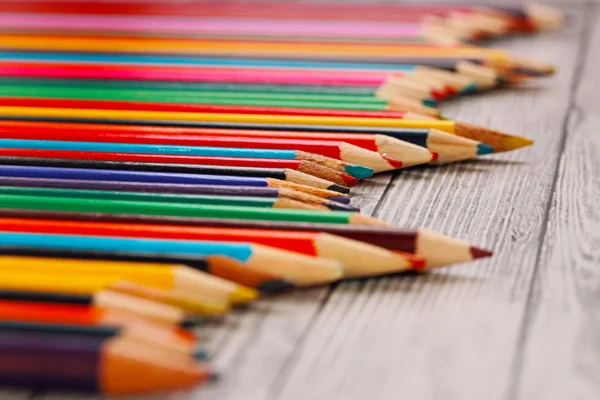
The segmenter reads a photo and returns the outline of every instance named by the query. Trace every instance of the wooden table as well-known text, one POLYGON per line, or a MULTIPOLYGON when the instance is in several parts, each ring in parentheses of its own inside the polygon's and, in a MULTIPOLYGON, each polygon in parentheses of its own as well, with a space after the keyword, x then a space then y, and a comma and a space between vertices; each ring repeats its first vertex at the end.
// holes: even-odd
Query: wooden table
MULTIPOLYGON (((528 85, 460 99, 443 106, 447 116, 529 136, 537 141, 531 148, 440 168, 407 170, 395 175, 381 175, 358 186, 356 200, 365 212, 402 226, 423 226, 462 238, 497 252, 492 259, 446 269, 423 276, 406 276, 350 282, 264 300, 251 309, 235 312, 223 325, 201 330, 207 335, 206 347, 214 352, 213 364, 224 373, 222 381, 190 393, 138 397, 144 399, 243 400, 422 400, 600 399, 600 88, 600 4, 567 3, 571 18, 566 28, 559 32, 502 41, 499 45, 533 59, 555 63, 560 68, 557 76, 528 85)), ((96 397, 1 391, 1 400, 82 400, 96 397)))

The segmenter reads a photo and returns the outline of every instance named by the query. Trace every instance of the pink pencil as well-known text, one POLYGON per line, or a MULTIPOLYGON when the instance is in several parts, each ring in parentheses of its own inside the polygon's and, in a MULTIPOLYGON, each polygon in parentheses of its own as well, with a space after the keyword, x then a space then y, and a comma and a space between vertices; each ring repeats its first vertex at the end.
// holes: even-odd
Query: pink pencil
POLYGON ((169 34, 204 35, 227 35, 242 36, 253 35, 311 37, 357 38, 364 37, 376 39, 387 38, 415 38, 421 36, 421 24, 409 22, 401 23, 337 21, 283 21, 271 19, 238 19, 234 18, 186 17, 117 16, 16 13, 1 13, 0 18, 0 25, 3 29, 18 30, 91 31, 121 33, 149 33, 156 32, 169 34))
MULTIPOLYGON (((179 82, 205 82, 278 84, 301 85, 336 86, 350 85, 374 87, 382 84, 391 74, 383 74, 379 72, 360 72, 341 70, 327 71, 297 70, 291 71, 287 70, 267 69, 199 67, 189 68, 164 68, 155 66, 121 65, 117 66, 77 64, 54 64, 50 65, 38 63, 5 63, 0 65, 0 77, 42 78, 85 79, 136 80, 174 81, 179 82)), ((397 72, 393 75, 402 76, 402 72, 397 72)))

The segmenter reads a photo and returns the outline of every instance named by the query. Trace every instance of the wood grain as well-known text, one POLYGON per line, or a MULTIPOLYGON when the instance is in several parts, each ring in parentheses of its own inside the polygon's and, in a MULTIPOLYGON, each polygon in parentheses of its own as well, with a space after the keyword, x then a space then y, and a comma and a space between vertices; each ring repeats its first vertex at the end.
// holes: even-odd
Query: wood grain
POLYGON ((600 105, 597 99, 600 88, 600 72, 597 67, 600 60, 600 7, 597 5, 587 12, 591 32, 585 44, 585 64, 580 71, 575 100, 566 129, 567 135, 556 178, 552 207, 549 211, 549 221, 537 265, 533 288, 528 305, 528 318, 524 324, 523 363, 517 394, 519 399, 598 399, 600 391, 600 315, 600 236, 600 137, 598 130, 600 126, 600 105))
MULTIPOLYGON (((499 45, 527 57, 559 65, 558 76, 518 89, 509 89, 466 98, 444 107, 449 116, 535 138, 536 144, 529 149, 487 157, 479 161, 435 168, 404 171, 390 182, 390 175, 381 175, 357 186, 353 202, 367 212, 404 226, 424 226, 493 248, 497 255, 488 261, 459 266, 425 276, 405 276, 344 283, 333 288, 313 289, 261 301, 250 310, 240 310, 227 317, 224 324, 200 329, 206 348, 216 353, 212 364, 224 372, 222 381, 193 392, 140 398, 172 400, 245 399, 285 400, 306 399, 445 399, 532 399, 598 398, 598 334, 600 327, 597 311, 599 246, 598 215, 598 139, 592 128, 600 125, 596 103, 597 87, 581 85, 576 98, 576 112, 570 114, 565 151, 562 157, 565 121, 570 110, 578 63, 587 49, 591 51, 584 71, 589 82, 599 81, 593 61, 600 59, 599 28, 595 29, 588 45, 583 16, 586 10, 582 0, 571 1, 569 7, 572 17, 568 28, 563 31, 501 41, 499 45)), ((35 395, 36 400, 93 400, 97 396, 35 395)), ((597 12, 587 19, 587 27, 597 21, 597 12)), ((10 400, 25 400, 25 391, 20 396, 10 400)))
POLYGON ((559 33, 509 41, 511 50, 534 59, 556 63, 561 71, 555 78, 518 90, 509 90, 464 100, 445 110, 457 118, 532 137, 538 141, 531 149, 489 157, 485 160, 427 170, 418 169, 398 175, 376 215, 403 226, 424 226, 492 247, 498 253, 491 261, 460 266, 425 277, 407 277, 389 278, 339 285, 317 318, 293 364, 282 378, 270 398, 289 399, 313 398, 376 399, 412 398, 417 399, 504 399, 509 392, 514 378, 511 374, 538 249, 558 160, 563 124, 567 114, 582 30, 581 9, 573 8, 573 20, 569 29, 559 33))

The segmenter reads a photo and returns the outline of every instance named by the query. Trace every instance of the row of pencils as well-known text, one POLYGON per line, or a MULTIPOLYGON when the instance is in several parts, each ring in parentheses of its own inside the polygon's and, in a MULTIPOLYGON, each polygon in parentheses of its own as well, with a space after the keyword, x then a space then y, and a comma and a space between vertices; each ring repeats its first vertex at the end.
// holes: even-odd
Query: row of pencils
POLYGON ((192 328, 228 314, 232 307, 253 302, 263 296, 350 279, 427 270, 492 256, 491 252, 458 239, 424 229, 404 229, 361 213, 351 200, 351 188, 377 173, 451 163, 529 146, 531 139, 443 117, 437 107, 443 99, 531 80, 554 73, 551 65, 516 58, 503 50, 479 47, 474 43, 511 34, 530 33, 560 26, 563 16, 555 9, 538 5, 511 8, 445 5, 414 5, 216 1, 167 2, 3 0, 0 4, 0 385, 121 394, 188 388, 216 377, 192 328))

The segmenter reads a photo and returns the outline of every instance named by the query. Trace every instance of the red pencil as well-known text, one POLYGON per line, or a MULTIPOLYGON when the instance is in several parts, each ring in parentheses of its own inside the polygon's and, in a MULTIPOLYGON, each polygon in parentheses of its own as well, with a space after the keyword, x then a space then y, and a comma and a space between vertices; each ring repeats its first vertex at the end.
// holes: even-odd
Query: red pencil
POLYGON ((16 139, 44 139, 51 140, 171 144, 194 146, 249 147, 269 149, 287 149, 300 150, 370 167, 375 171, 387 170, 427 163, 435 160, 436 156, 425 148, 384 135, 366 134, 340 134, 336 133, 271 131, 168 127, 159 127, 132 125, 91 124, 48 122, 0 121, 0 137, 16 139))
MULTIPOLYGON (((0 127, 0 137, 4 138, 28 140, 42 140, 84 142, 102 142, 115 143, 154 144, 184 146, 201 146, 233 148, 291 150, 312 153, 370 168, 375 172, 389 171, 403 167, 403 161, 338 140, 296 140, 288 139, 229 136, 188 135, 181 133, 176 135, 161 132, 159 128, 156 132, 134 133, 119 133, 81 128, 81 124, 63 124, 62 128, 56 129, 39 129, 38 123, 24 123, 17 127, 8 127, 3 123, 0 127)), ((397 140, 394 146, 404 148, 411 144, 397 140)), ((431 161, 431 153, 428 152, 428 157, 423 163, 431 161)))
POLYGON ((357 185, 358 179, 349 175, 309 161, 301 160, 267 159, 241 158, 217 157, 187 156, 158 154, 117 153, 53 150, 23 149, 0 149, 0 156, 43 158, 76 159, 87 160, 122 161, 130 161, 146 163, 163 163, 209 165, 271 168, 280 168, 291 169, 321 178, 342 185, 351 187, 357 185))

